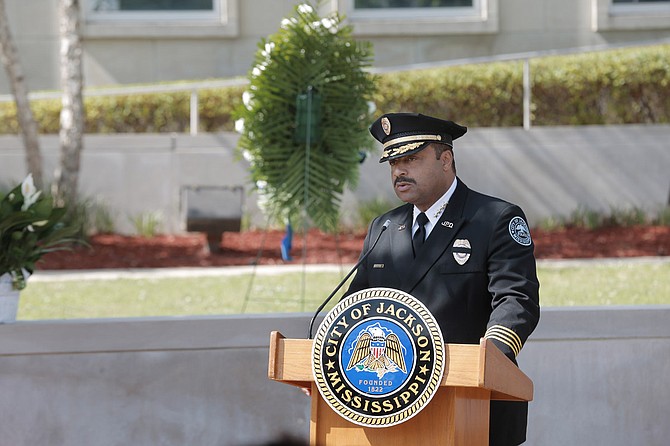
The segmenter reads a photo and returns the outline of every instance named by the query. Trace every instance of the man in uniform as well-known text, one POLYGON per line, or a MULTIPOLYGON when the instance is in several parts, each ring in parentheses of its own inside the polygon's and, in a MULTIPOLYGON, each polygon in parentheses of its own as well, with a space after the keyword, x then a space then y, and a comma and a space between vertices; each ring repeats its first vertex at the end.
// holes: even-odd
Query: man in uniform
MULTIPOLYGON (((384 115, 372 124, 369 131, 384 146, 380 162, 389 162, 392 184, 396 194, 405 204, 374 219, 370 225, 362 252, 366 253, 388 219, 391 223, 387 232, 359 268, 345 296, 369 287, 388 287, 405 291, 423 302, 434 316, 441 328, 445 342, 478 344, 482 337, 489 338, 512 362, 539 321, 539 290, 533 244, 524 213, 517 205, 470 190, 456 174, 452 142, 466 133, 467 129, 453 122, 413 113, 394 113, 384 115)), ((526 440, 527 402, 495 402, 491 402, 490 445, 518 445, 526 440)))

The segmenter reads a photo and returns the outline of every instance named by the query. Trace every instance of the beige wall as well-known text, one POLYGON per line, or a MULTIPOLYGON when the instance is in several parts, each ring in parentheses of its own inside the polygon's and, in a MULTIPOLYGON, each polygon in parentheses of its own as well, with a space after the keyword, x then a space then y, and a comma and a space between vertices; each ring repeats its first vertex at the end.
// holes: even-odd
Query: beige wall
MULTIPOLYGON (((353 24, 357 38, 371 41, 374 45, 376 66, 384 67, 522 52, 649 40, 670 37, 670 12, 647 12, 641 15, 628 14, 610 15, 609 10, 610 0, 488 0, 482 17, 463 19, 431 18, 396 20, 359 17, 350 9, 349 0, 330 0, 324 8, 337 8, 353 24)), ((226 18, 218 25, 207 26, 171 25, 159 23, 153 25, 129 24, 124 26, 93 23, 85 19, 83 31, 85 51, 85 81, 88 86, 244 76, 251 66, 256 46, 260 39, 277 31, 282 18, 291 13, 295 0, 220 0, 225 7, 226 18)), ((10 26, 16 41, 30 90, 57 89, 59 84, 58 63, 58 34, 56 2, 52 0, 6 0, 10 26)), ((3 70, 0 74, 0 93, 9 93, 5 74, 3 70)))
MULTIPOLYGON (((311 314, 292 314, 90 320, 22 321, 0 327, 0 443, 16 446, 217 445, 224 446, 261 445, 285 432, 307 439, 309 426, 309 400, 299 389, 267 380, 269 332, 276 329, 289 338, 305 338, 311 314)), ((663 445, 670 436, 670 425, 667 421, 670 388, 667 384, 667 372, 670 368, 669 305, 644 307, 545 308, 538 326, 519 356, 520 367, 534 382, 534 399, 529 408, 528 445, 556 446, 573 445, 663 445)))
MULTIPOLYGON (((455 147, 459 176, 467 185, 478 191, 500 197, 520 205, 533 226, 550 217, 568 217, 579 208, 607 213, 614 209, 636 208, 654 212, 667 203, 670 180, 667 174, 670 158, 667 142, 670 138, 670 124, 656 125, 587 126, 569 127, 533 127, 527 131, 521 128, 471 128, 455 147)), ((171 234, 183 230, 180 193, 184 186, 243 186, 248 193, 244 195, 243 212, 256 227, 267 228, 267 221, 258 208, 256 195, 252 192, 247 163, 233 154, 239 136, 233 132, 192 136, 160 134, 114 135, 86 135, 80 175, 80 191, 84 197, 98 200, 114 213, 116 231, 131 233, 135 230, 129 218, 156 212, 163 216, 163 230, 171 234)), ((360 168, 358 186, 343 195, 341 210, 343 223, 356 223, 358 206, 377 198, 398 203, 391 186, 388 165, 378 163, 378 154, 367 158, 360 168)), ((0 136, 0 185, 19 182, 25 174, 25 155, 21 139, 15 136, 0 136)), ((48 182, 58 162, 58 135, 47 135, 40 139, 44 160, 44 171, 48 182)))

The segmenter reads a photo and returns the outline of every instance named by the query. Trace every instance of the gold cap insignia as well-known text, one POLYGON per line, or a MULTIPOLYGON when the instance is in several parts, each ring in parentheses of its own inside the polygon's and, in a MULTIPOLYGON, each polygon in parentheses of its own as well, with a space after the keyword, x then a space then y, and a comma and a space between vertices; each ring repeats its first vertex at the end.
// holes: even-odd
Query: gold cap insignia
POLYGON ((381 125, 383 130, 386 135, 389 135, 391 132, 391 124, 388 118, 387 117, 383 117, 381 121, 381 125))

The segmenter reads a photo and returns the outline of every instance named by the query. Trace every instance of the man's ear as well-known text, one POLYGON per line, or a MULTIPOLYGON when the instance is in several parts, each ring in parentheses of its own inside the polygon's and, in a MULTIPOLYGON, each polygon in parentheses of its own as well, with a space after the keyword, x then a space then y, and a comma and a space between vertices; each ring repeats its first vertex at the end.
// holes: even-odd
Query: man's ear
POLYGON ((441 159, 444 171, 450 170, 452 169, 453 159, 453 152, 450 150, 445 150, 442 152, 441 159))

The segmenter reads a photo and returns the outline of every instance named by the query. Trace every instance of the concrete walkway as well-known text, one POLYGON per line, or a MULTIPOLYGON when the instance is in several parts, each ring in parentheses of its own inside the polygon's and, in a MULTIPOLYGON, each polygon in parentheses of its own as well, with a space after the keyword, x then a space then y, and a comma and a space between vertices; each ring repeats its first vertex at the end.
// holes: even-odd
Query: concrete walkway
MULTIPOLYGON (((38 271, 30 278, 30 282, 68 281, 95 280, 138 279, 169 277, 173 278, 186 277, 202 277, 242 275, 246 274, 271 275, 307 272, 311 273, 322 272, 331 272, 340 273, 343 277, 354 266, 350 264, 343 265, 333 264, 286 264, 284 265, 234 266, 224 267, 196 267, 162 268, 111 269, 89 270, 60 270, 38 271)), ((544 259, 538 260, 538 268, 559 268, 574 267, 598 264, 606 265, 627 264, 659 264, 670 263, 670 256, 664 257, 636 257, 614 258, 578 259, 544 259)))

